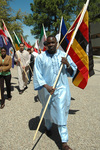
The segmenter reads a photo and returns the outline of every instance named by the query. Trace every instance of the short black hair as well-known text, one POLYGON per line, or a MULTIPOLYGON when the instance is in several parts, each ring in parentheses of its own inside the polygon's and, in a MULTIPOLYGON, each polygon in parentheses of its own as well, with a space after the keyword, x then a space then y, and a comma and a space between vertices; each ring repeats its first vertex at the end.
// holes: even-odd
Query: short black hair
POLYGON ((25 45, 22 41, 19 45, 23 44, 24 45, 25 45))
POLYGON ((54 35, 50 35, 46 38, 49 39, 47 38, 52 37, 56 39, 56 41, 57 41, 56 37, 54 35))
POLYGON ((5 47, 1 47, 1 50, 4 49, 7 51, 7 48, 5 47))
POLYGON ((27 51, 31 51, 31 48, 28 48, 27 51))

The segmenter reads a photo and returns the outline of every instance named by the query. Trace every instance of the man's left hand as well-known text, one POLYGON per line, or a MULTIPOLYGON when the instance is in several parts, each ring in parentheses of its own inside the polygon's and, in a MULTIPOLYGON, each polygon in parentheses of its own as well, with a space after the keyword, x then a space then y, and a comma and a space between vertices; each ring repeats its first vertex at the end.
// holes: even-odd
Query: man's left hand
POLYGON ((61 59, 62 64, 66 64, 68 68, 70 65, 68 62, 66 57, 62 57, 62 61, 61 59))

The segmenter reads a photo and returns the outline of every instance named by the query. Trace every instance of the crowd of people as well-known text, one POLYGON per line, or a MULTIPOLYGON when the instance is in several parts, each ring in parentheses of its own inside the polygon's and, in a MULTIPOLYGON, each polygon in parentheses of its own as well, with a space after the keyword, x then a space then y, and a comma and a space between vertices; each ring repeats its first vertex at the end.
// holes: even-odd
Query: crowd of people
MULTIPOLYGON (((50 95, 52 95, 48 106, 44 116, 45 124, 45 129, 47 136, 51 136, 52 134, 52 123, 54 123, 57 125, 59 134, 61 138, 62 146, 62 150, 71 150, 71 148, 67 145, 68 139, 67 120, 69 111, 71 96, 68 81, 68 76, 74 77, 75 73, 76 73, 77 67, 68 54, 66 58, 65 56, 65 52, 62 51, 58 49, 56 49, 57 45, 57 41, 55 37, 51 35, 47 37, 47 41, 44 42, 44 44, 46 51, 44 52, 39 51, 39 54, 34 52, 33 48, 25 50, 24 48, 24 44, 20 42, 20 49, 16 52, 15 57, 15 61, 17 65, 18 75, 19 94, 22 94, 27 88, 27 84, 29 84, 31 80, 32 76, 33 76, 34 89, 39 91, 38 92, 39 99, 42 105, 42 113, 44 109, 49 96, 50 95), (59 78, 55 88, 53 88, 53 85, 55 81, 60 68, 61 64, 63 64, 63 67, 59 78)), ((4 79, 6 83, 7 93, 8 100, 9 99, 10 101, 12 97, 11 94, 11 73, 10 71, 12 62, 11 61, 11 57, 7 55, 6 54, 6 50, 5 48, 1 48, 0 65, 0 84, 1 98, 0 96, 1 102, 1 106, 0 108, 4 108, 5 104, 4 95, 4 79)), ((40 116, 41 119, 41 114, 40 116)))

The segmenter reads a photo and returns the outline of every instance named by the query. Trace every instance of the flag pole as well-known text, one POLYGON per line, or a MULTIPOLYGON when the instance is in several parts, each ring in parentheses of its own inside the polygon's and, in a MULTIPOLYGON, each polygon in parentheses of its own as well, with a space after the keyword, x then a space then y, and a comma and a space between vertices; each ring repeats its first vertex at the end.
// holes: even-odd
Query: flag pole
MULTIPOLYGON (((89 0, 87 0, 87 1, 85 5, 81 15, 79 21, 77 25, 74 33, 70 43, 69 44, 67 51, 65 55, 65 57, 66 57, 72 44, 77 32, 80 25, 83 19, 85 13, 87 9, 89 2, 89 0)), ((36 136, 42 121, 47 108, 52 95, 50 93, 50 95, 47 102, 42 115, 39 123, 37 129, 33 138, 34 141, 36 137, 36 136)), ((54 89, 56 85, 60 75, 63 65, 62 63, 59 71, 55 82, 53 86, 54 89)))

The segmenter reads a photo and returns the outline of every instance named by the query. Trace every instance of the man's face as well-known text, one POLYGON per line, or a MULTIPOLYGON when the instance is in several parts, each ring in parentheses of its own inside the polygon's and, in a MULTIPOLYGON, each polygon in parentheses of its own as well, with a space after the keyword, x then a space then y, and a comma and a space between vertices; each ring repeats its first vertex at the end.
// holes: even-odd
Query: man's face
POLYGON ((23 51, 24 49, 24 44, 20 44, 20 50, 23 51))
POLYGON ((47 38, 48 46, 48 51, 51 55, 52 54, 56 53, 56 50, 57 42, 55 37, 49 37, 47 38))

